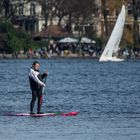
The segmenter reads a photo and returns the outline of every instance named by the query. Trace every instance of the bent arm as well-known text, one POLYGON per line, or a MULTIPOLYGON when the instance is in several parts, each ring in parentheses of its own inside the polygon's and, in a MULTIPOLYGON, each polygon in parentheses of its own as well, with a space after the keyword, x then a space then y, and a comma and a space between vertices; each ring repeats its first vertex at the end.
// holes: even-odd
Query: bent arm
POLYGON ((41 75, 42 79, 43 79, 49 75, 46 73, 44 73, 41 75))
POLYGON ((31 78, 39 84, 45 86, 45 84, 40 80, 39 79, 37 75, 37 71, 36 73, 35 71, 31 69, 29 75, 31 78))

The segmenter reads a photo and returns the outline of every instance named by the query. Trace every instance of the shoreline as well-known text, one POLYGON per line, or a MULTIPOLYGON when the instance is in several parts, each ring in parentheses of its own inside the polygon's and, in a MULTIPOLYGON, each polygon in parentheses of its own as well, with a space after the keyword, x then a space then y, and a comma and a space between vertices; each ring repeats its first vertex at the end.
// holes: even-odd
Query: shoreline
MULTIPOLYGON (((21 60, 19 59, 23 60, 21 59, 28 59, 26 60, 31 59, 93 59, 97 60, 101 57, 100 56, 96 56, 84 55, 86 56, 78 55, 79 54, 73 55, 74 54, 70 55, 72 54, 68 55, 62 55, 64 56, 60 55, 55 55, 47 56, 47 55, 44 57, 30 56, 17 54, 19 55, 16 56, 12 54, 1 54, 0 52, 0 60, 5 59, 9 60, 12 59, 16 59, 21 60)), ((140 59, 140 57, 133 57, 127 58, 121 57, 124 58, 126 60, 133 60, 134 59, 135 60, 140 59)))
POLYGON ((77 58, 81 59, 79 58, 88 59, 86 58, 91 59, 99 59, 99 57, 92 56, 86 55, 87 56, 75 55, 62 55, 64 56, 59 55, 55 55, 47 56, 47 55, 43 57, 32 56, 22 55, 18 55, 16 56, 12 54, 0 54, 0 59, 59 59, 60 58, 65 59, 69 58, 67 59, 72 59, 76 58, 79 59, 77 58))

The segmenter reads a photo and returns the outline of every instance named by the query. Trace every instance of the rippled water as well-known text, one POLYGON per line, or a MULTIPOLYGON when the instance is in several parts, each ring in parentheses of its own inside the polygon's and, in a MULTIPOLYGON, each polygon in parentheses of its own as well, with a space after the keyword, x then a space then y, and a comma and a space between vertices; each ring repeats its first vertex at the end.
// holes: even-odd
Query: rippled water
POLYGON ((43 71, 47 68, 49 72, 49 76, 47 80, 47 85, 44 96, 42 111, 47 112, 56 112, 61 111, 63 112, 76 111, 80 112, 76 117, 64 117, 60 116, 35 118, 31 117, 18 117, 6 116, 3 114, 16 112, 21 113, 29 112, 29 105, 31 97, 28 80, 28 70, 34 60, 0 60, 0 111, 0 139, 3 140, 139 140, 140 138, 140 66, 140 62, 139 60, 116 63, 100 63, 96 60, 90 59, 51 59, 49 60, 39 60, 41 64, 41 71, 43 71))

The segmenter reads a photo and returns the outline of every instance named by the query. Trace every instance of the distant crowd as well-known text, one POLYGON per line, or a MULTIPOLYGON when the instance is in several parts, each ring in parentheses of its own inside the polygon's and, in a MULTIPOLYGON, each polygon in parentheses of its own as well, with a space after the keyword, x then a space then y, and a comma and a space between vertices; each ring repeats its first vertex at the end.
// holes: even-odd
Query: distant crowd
POLYGON ((98 47, 94 44, 79 44, 79 45, 72 43, 74 44, 64 43, 60 43, 56 44, 51 44, 47 47, 41 47, 41 48, 37 50, 33 50, 29 49, 31 50, 25 52, 26 55, 30 58, 35 57, 39 57, 43 58, 44 57, 61 56, 75 56, 73 55, 78 56, 91 56, 95 57, 100 55, 101 51, 101 47, 98 47))
MULTIPOLYGON (((103 51, 103 49, 95 44, 77 44, 79 45, 72 43, 74 44, 63 43, 60 43, 56 44, 51 44, 47 47, 44 46, 37 50, 33 50, 31 49, 27 51, 21 51, 17 54, 20 55, 26 55, 27 58, 44 58, 56 56, 70 56, 83 57, 87 56, 95 58, 99 58, 103 51)), ((119 50, 117 54, 119 57, 128 58, 134 58, 140 57, 140 48, 136 48, 130 49, 124 48, 119 50)))

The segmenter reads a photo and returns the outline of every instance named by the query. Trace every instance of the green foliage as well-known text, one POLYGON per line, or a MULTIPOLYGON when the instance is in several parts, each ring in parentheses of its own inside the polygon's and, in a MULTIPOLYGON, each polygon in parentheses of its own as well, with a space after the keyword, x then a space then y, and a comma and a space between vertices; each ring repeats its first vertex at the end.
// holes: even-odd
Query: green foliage
POLYGON ((93 39, 96 41, 97 46, 98 46, 102 47, 103 45, 103 40, 100 38, 97 37, 93 39))
POLYGON ((34 43, 29 35, 28 35, 24 32, 18 29, 15 29, 11 23, 6 21, 2 22, 0 22, 0 30, 1 32, 5 32, 6 34, 6 45, 9 51, 13 53, 17 52, 21 50, 37 49, 38 47, 38 45, 34 43))

